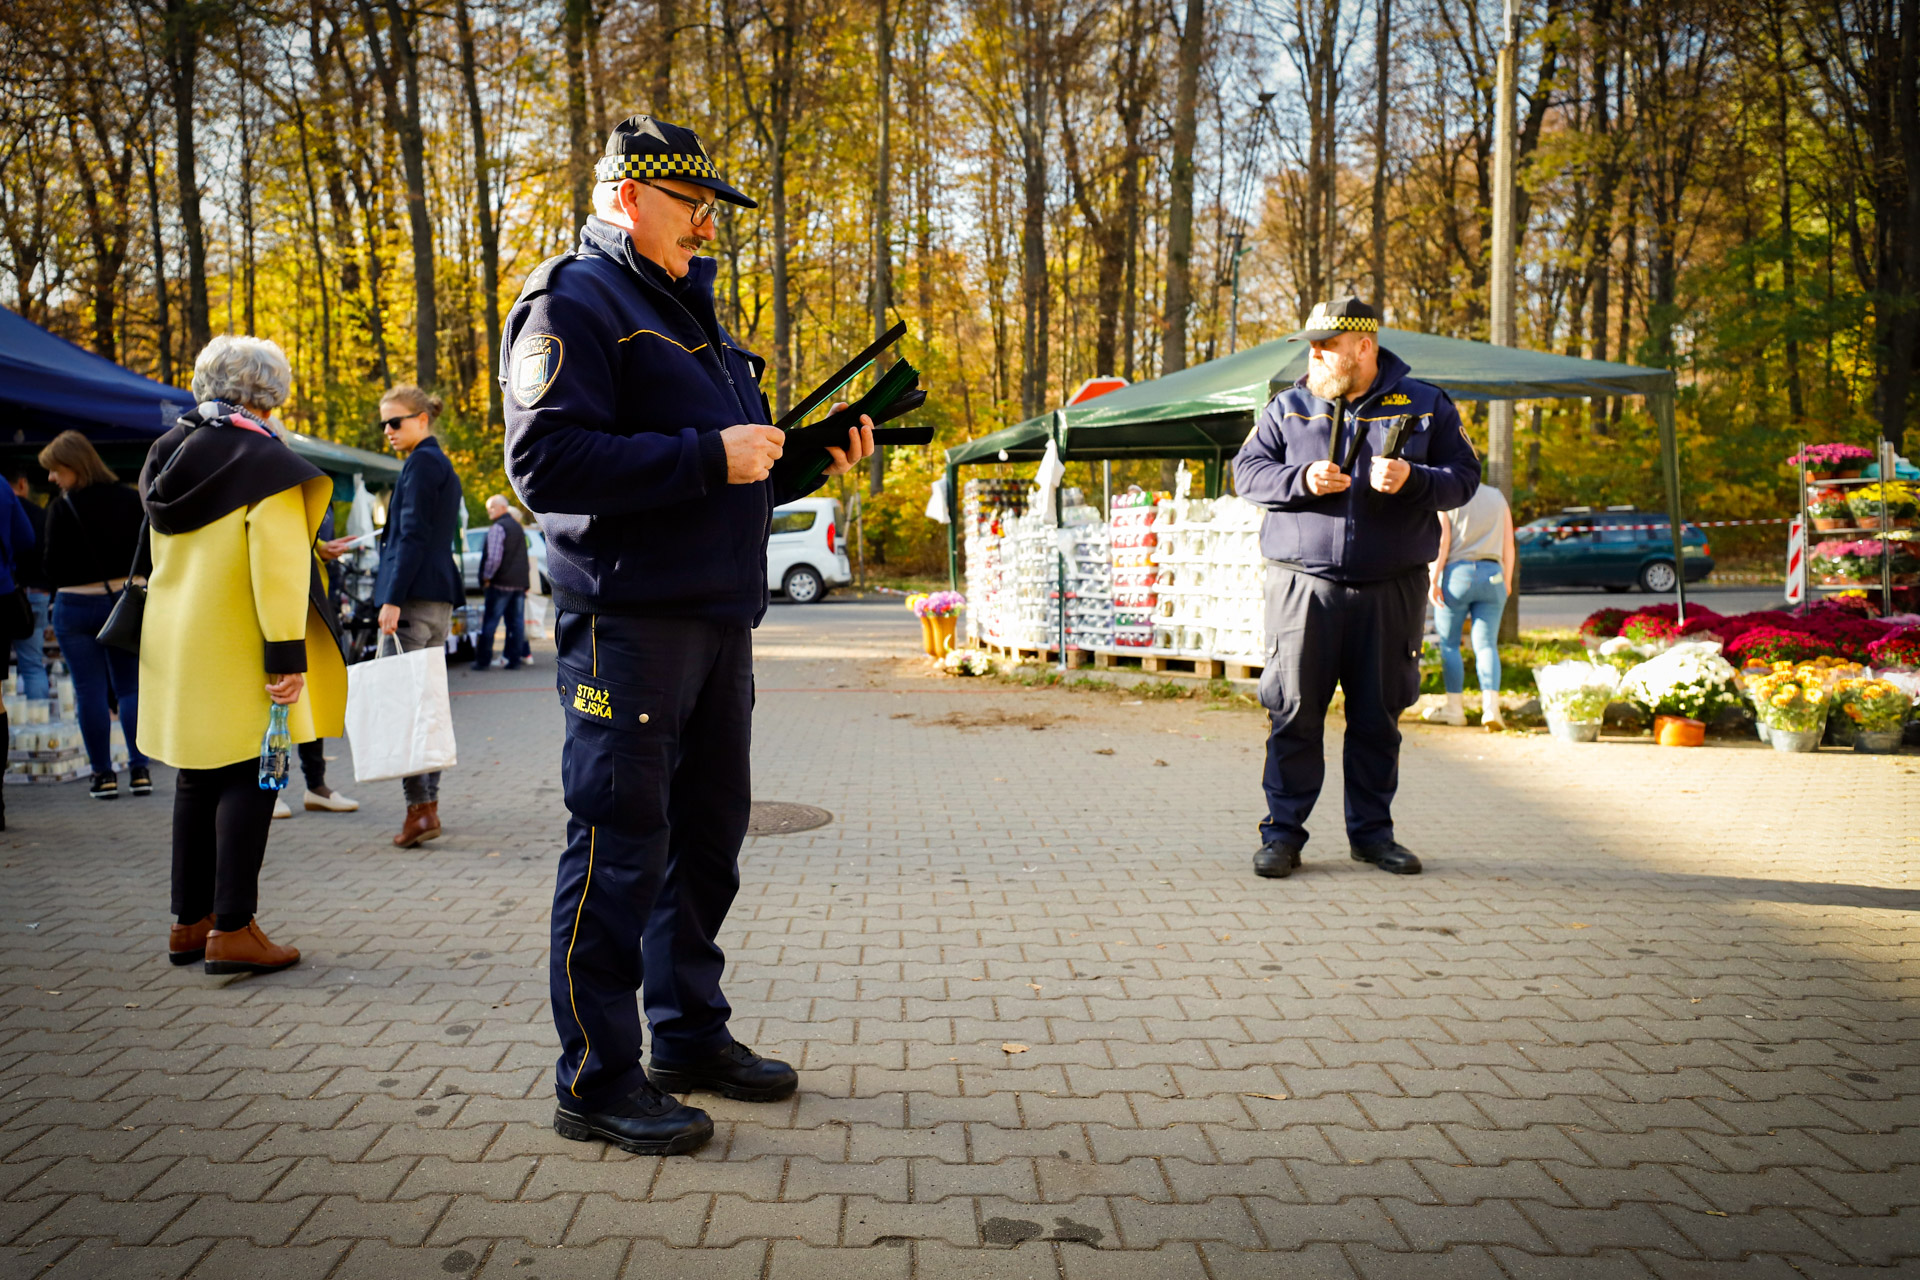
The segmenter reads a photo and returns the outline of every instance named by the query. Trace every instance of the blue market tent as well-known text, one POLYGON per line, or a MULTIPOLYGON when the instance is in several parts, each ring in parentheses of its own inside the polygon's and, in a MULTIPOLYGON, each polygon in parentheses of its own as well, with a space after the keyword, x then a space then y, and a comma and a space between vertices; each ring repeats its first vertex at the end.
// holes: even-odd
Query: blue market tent
MULTIPOLYGON (((40 448, 62 430, 75 429, 86 435, 110 466, 126 475, 136 471, 151 444, 194 402, 191 393, 144 377, 61 338, 8 309, 0 307, 0 456, 10 463, 32 464, 40 448)), ((295 434, 291 438, 292 447, 338 481, 348 482, 358 472, 374 487, 390 487, 400 468, 394 457, 295 434)))

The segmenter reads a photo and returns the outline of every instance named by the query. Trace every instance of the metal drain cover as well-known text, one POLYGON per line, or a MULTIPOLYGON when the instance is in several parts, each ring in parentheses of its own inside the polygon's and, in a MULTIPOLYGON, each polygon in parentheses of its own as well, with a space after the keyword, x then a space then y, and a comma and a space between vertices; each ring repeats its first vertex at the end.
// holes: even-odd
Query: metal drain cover
POLYGON ((749 836, 764 836, 790 834, 818 828, 832 821, 833 815, 825 809, 803 804, 787 802, 753 802, 751 806, 748 832, 749 836))

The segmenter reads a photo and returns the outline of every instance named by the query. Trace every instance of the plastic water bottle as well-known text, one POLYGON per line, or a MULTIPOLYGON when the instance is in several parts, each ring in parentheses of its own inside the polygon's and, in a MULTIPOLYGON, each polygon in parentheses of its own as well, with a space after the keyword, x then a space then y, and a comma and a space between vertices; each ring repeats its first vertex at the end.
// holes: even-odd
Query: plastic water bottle
POLYGON ((288 706, 276 703, 272 706, 268 726, 263 736, 259 758, 258 785, 262 790, 281 791, 288 785, 293 746, 288 725, 288 706))

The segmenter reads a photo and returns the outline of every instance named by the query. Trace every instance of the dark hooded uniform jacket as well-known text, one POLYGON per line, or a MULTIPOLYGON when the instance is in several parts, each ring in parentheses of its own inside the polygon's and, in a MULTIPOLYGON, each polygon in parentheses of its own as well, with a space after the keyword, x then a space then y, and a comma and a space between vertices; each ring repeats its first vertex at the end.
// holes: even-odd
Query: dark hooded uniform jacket
POLYGON ((636 252, 624 231, 596 218, 583 228, 578 248, 537 268, 508 318, 502 346, 508 477, 547 533, 549 577, 556 606, 572 612, 694 618, 753 625, 767 609, 767 542, 773 508, 819 486, 795 486, 783 462, 765 482, 729 485, 722 429, 773 420, 759 381, 766 362, 742 348, 717 320, 713 303, 714 260, 696 257, 679 281, 636 252))
POLYGON ((1438 552, 1438 513, 1464 505, 1480 484, 1481 466, 1463 432, 1457 408, 1441 389, 1409 377, 1406 362, 1382 347, 1375 379, 1364 395, 1347 406, 1343 453, 1354 429, 1364 430, 1349 489, 1333 495, 1314 495, 1307 486, 1306 471, 1313 463, 1328 460, 1334 404, 1308 392, 1305 376, 1270 400, 1234 461, 1235 489, 1242 497, 1266 509, 1260 540, 1263 557, 1319 577, 1344 582, 1381 581, 1428 565, 1438 552), (1372 458, 1382 449, 1389 427, 1403 415, 1411 419, 1400 457, 1411 466, 1405 486, 1396 494, 1380 494, 1368 482, 1372 458))

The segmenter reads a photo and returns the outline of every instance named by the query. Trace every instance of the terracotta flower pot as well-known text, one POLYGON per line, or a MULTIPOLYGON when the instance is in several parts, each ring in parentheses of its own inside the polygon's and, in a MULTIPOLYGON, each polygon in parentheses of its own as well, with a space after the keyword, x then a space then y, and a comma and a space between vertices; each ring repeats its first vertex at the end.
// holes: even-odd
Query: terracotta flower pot
POLYGON ((1840 473, 1832 470, 1822 470, 1809 468, 1806 478, 1810 481, 1825 481, 1840 478, 1840 473))
POLYGON ((1854 527, 1851 517, 1836 518, 1832 517, 1821 517, 1815 516, 1812 521, 1816 531, 1824 532, 1850 528, 1854 527))
POLYGON ((1655 730, 1658 745, 1674 747, 1697 747, 1703 745, 1705 726, 1701 721, 1684 717, 1661 715, 1656 717, 1655 730))

